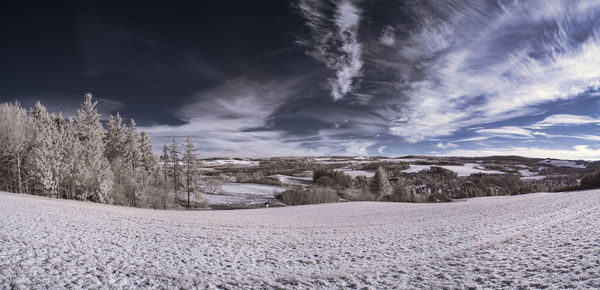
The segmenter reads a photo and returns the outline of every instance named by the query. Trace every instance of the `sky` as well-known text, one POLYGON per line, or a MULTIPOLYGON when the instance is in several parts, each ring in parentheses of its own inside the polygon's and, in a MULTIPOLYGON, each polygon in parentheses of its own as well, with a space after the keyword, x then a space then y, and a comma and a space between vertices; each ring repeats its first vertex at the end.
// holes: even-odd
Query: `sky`
POLYGON ((114 1, 9 1, 0 10, 0 101, 17 101, 29 107, 39 100, 51 111, 73 114, 87 91, 97 99, 104 119, 117 112, 134 121, 151 136, 156 152, 173 137, 192 136, 203 157, 250 157, 324 155, 448 155, 469 156, 514 155, 571 159, 600 159, 600 0, 463 1, 307 0, 221 1, 114 1))

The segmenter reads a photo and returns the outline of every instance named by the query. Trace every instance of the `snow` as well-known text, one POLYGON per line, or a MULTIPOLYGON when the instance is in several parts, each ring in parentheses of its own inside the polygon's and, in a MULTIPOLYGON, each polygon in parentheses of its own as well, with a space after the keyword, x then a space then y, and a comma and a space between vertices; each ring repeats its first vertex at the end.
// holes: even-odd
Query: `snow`
POLYGON ((546 176, 525 176, 520 178, 522 179, 520 180, 540 180, 546 178, 546 176))
POLYGON ((586 168, 586 165, 584 164, 578 164, 577 162, 564 160, 553 160, 548 159, 538 162, 544 164, 549 164, 557 167, 561 167, 580 168, 586 168))
POLYGON ((534 172, 533 172, 528 169, 521 169, 523 170, 518 170, 518 172, 519 172, 521 176, 525 177, 529 177, 534 176, 538 173, 534 172))
MULTIPOLYGON (((538 174, 537 172, 533 172, 528 169, 522 169, 517 171, 521 174, 520 180, 540 180, 545 178, 547 176, 537 175, 538 174)), ((522 166, 518 166, 522 168, 524 167, 522 166)))
POLYGON ((222 194, 204 194, 203 196, 208 199, 210 206, 214 208, 231 207, 253 207, 258 205, 262 205, 267 202, 272 203, 281 203, 275 199, 275 195, 280 192, 287 190, 289 188, 283 187, 259 184, 245 183, 224 183, 221 188, 222 194))
MULTIPOLYGON (((495 174, 504 174, 504 172, 492 170, 484 170, 475 168, 479 164, 471 163, 465 163, 464 166, 451 166, 447 165, 437 166, 456 172, 460 176, 468 176, 474 173, 495 174)), ((426 170, 430 169, 432 165, 417 165, 411 164, 409 169, 404 170, 401 172, 407 172, 409 173, 414 172, 418 172, 422 170, 426 170)))
POLYGON ((214 160, 202 160, 203 165, 208 166, 221 166, 226 165, 245 166, 257 166, 261 163, 258 161, 243 160, 231 159, 218 159, 214 160))
POLYGON ((245 183, 225 183, 221 186, 223 191, 230 195, 256 195, 268 197, 274 197, 276 193, 278 193, 287 190, 287 188, 278 186, 265 185, 261 184, 245 183))
POLYGON ((313 288, 574 288, 591 289, 600 287, 600 190, 563 193, 543 193, 515 196, 476 198, 463 202, 436 204, 419 204, 368 202, 345 203, 235 211, 161 211, 110 206, 85 202, 58 200, 23 195, 0 193, 0 288, 313 288))
POLYGON ((296 185, 305 185, 312 184, 312 177, 300 177, 287 175, 277 174, 275 175, 268 176, 275 178, 281 182, 285 184, 296 185))
POLYGON ((418 158, 402 158, 404 159, 398 158, 390 158, 386 159, 380 159, 376 161, 389 162, 406 162, 406 163, 422 161, 428 161, 428 159, 418 158))
POLYGON ((358 176, 374 177, 375 171, 357 170, 353 170, 346 168, 341 168, 339 169, 334 169, 337 171, 341 171, 349 175, 353 178, 355 178, 358 176))

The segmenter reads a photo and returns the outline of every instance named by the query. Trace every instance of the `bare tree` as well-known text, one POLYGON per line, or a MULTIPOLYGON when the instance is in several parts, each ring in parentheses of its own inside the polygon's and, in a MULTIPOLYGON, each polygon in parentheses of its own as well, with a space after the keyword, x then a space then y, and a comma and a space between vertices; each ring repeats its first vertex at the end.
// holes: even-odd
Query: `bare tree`
POLYGON ((198 163, 197 150, 194 145, 192 138, 188 137, 187 136, 186 141, 185 148, 182 160, 186 169, 185 172, 186 176, 187 198, 187 206, 190 207, 190 194, 194 192, 195 190, 194 186, 195 182, 195 178, 197 174, 198 170, 198 163))

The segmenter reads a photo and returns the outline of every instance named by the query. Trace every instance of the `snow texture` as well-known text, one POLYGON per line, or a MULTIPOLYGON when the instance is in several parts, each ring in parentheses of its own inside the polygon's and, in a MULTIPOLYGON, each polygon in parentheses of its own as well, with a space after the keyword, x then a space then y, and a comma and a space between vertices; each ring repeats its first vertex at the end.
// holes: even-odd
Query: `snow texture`
POLYGON ((226 165, 237 166, 248 166, 250 167, 257 166, 261 163, 258 161, 243 160, 231 159, 218 159, 214 160, 201 160, 203 165, 208 166, 222 166, 226 165))
POLYGON ((563 193, 543 193, 515 196, 477 198, 462 202, 435 204, 420 204, 369 202, 344 203, 234 211, 164 211, 121 207, 4 193, 0 193, 0 288, 170 288, 345 288, 358 287, 381 288, 585 288, 600 288, 600 190, 563 193))
POLYGON ((238 207, 245 207, 247 206, 252 207, 269 203, 277 204, 281 203, 275 198, 276 194, 289 189, 284 187, 259 184, 245 183, 225 183, 222 187, 222 194, 204 194, 203 196, 208 199, 210 205, 214 207, 227 206, 235 208, 238 207))

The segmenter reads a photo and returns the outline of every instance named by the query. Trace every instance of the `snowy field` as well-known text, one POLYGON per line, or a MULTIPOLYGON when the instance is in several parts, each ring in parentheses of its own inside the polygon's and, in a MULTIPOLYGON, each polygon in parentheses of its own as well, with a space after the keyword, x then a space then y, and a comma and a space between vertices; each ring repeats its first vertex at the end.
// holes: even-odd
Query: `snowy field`
MULTIPOLYGON (((475 173, 494 174, 504 174, 504 172, 497 171, 493 170, 484 170, 476 168, 480 164, 470 163, 465 163, 464 166, 442 165, 436 167, 440 167, 456 172, 460 176, 468 176, 475 173)), ((405 172, 418 172, 424 170, 429 170, 433 165, 420 165, 410 164, 410 168, 402 171, 405 172)))
POLYGON ((547 160, 540 161, 539 163, 544 164, 549 164, 557 167, 561 167, 580 168, 585 168, 587 167, 583 164, 580 164, 576 162, 572 161, 564 160, 551 160, 547 159, 547 160))
POLYGON ((0 288, 180 288, 208 287, 245 288, 342 288, 359 287, 440 288, 469 287, 492 288, 551 287, 600 288, 600 190, 566 193, 542 193, 508 197, 489 197, 444 204, 416 204, 364 202, 232 211, 158 211, 0 193, 0 288))
POLYGON ((212 208, 231 208, 263 206, 267 202, 274 204, 279 204, 280 202, 275 198, 276 194, 286 190, 286 187, 247 183, 224 183, 221 187, 223 194, 204 194, 203 196, 208 199, 208 200, 212 208))
POLYGON ((297 185, 304 186, 309 185, 313 183, 312 177, 301 177, 286 175, 279 174, 275 174, 275 175, 268 176, 274 178, 285 184, 292 185, 297 185))
POLYGON ((227 165, 236 166, 258 166, 260 162, 256 161, 245 160, 229 159, 218 159, 214 160, 201 160, 203 165, 206 166, 223 166, 227 165))

